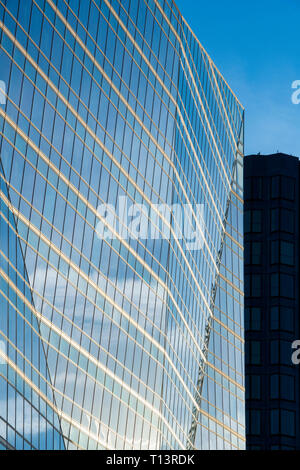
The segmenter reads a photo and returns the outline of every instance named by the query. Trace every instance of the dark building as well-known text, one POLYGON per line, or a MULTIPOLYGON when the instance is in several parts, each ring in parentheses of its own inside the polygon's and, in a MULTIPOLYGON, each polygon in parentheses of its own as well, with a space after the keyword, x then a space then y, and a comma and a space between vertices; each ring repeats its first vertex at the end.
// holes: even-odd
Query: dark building
POLYGON ((292 343, 300 337, 299 324, 299 158, 279 153, 265 156, 259 155, 245 157, 244 182, 245 211, 244 216, 245 248, 245 299, 246 383, 246 428, 248 449, 300 449, 300 366, 292 363, 292 343))

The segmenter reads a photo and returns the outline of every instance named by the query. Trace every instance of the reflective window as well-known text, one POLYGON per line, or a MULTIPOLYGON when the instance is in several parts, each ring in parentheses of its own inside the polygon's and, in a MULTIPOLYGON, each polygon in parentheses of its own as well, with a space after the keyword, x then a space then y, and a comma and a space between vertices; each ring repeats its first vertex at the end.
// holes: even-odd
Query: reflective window
POLYGON ((291 266, 293 266, 295 262, 294 257, 294 243, 282 240, 276 240, 271 242, 271 264, 285 264, 291 266))
POLYGON ((270 343, 270 358, 271 364, 292 365, 292 364, 291 355, 292 357, 291 343, 287 341, 281 340, 272 340, 270 343))
POLYGON ((250 341, 246 342, 246 362, 250 365, 257 365, 261 364, 261 343, 258 341, 250 341))
POLYGON ((270 308, 270 328, 273 330, 281 330, 290 332, 294 332, 294 318, 295 316, 294 311, 292 308, 281 306, 274 306, 270 308))
POLYGON ((245 326, 246 330, 260 330, 261 326, 261 309, 257 307, 247 307, 249 308, 245 308, 245 326))
POLYGON ((271 196, 273 199, 280 198, 292 201, 295 199, 295 180, 296 179, 285 176, 275 176, 271 178, 271 196))
MULTIPOLYGON (((207 332, 212 285, 216 286, 213 312, 220 328, 217 332, 212 327, 208 354, 210 363, 219 373, 216 382, 205 376, 201 406, 215 420, 196 427, 198 435, 210 430, 198 447, 244 447, 243 291, 243 109, 186 25, 172 2, 150 2, 122 0, 101 1, 87 0, 24 1, 10 0, 0 3, 0 16, 6 26, 1 29, 0 79, 7 81, 9 101, 0 118, 4 136, 1 140, 1 194, 5 194, 3 209, 8 215, 8 199, 15 210, 8 216, 11 226, 0 240, 8 258, 2 260, 6 276, 26 297, 26 306, 6 284, 3 288, 16 308, 7 305, 0 314, 0 332, 9 332, 10 357, 26 376, 26 384, 14 370, 0 375, 0 399, 14 404, 10 407, 3 406, 7 424, 3 431, 16 443, 15 431, 20 431, 29 416, 23 447, 114 448, 185 448, 193 422, 192 410, 201 354, 201 345, 207 332), (136 202, 151 210, 154 204, 201 204, 204 208, 203 220, 204 242, 202 249, 190 250, 186 239, 171 236, 153 240, 131 236, 139 226, 138 217, 131 220, 130 236, 110 236, 116 230, 113 209, 121 210, 119 196, 127 198, 128 208, 136 202), (97 209, 107 203, 107 229, 106 237, 100 236, 97 209), (190 87, 193 70, 199 72, 194 89, 190 87), (221 256, 220 263, 227 268, 219 278, 218 251, 221 256), (38 387, 47 393, 47 405, 43 402, 38 387), (220 241, 225 233, 226 250, 220 250, 220 241), (229 181, 235 194, 228 201, 229 181), (66 418, 61 429, 59 418, 62 414, 66 418), (39 428, 46 429, 44 435, 34 431, 39 428), (36 386, 34 390, 27 384, 32 380, 36 386), (17 392, 22 398, 21 406, 16 397, 17 392), (175 112, 180 102, 182 113, 175 112), (19 357, 14 345, 24 354, 19 357), (187 61, 181 62, 182 50, 187 61)), ((255 232, 260 229, 261 215, 253 211, 250 228, 255 232)), ((261 198, 262 181, 253 181, 251 190, 254 198, 261 198)), ((253 278, 252 291, 258 293, 257 282, 253 278)), ((260 255, 254 248, 253 261, 260 255)))
POLYGON ((262 276, 259 274, 246 274, 245 277, 245 296, 248 297, 260 297, 261 295, 262 276))
POLYGON ((271 242, 271 264, 278 264, 279 262, 279 241, 277 240, 271 242))
POLYGON ((294 233, 294 223, 295 215, 293 211, 287 209, 281 208, 282 209, 277 208, 271 210, 271 231, 273 232, 280 231, 290 233, 294 233))
POLYGON ((281 209, 280 214, 280 225, 281 223, 280 229, 281 231, 289 233, 294 233, 294 219, 295 217, 294 212, 286 209, 281 209))
POLYGON ((259 176, 256 177, 246 178, 245 185, 245 199, 258 200, 262 199, 263 193, 262 188, 263 190, 263 178, 259 176))
POLYGON ((284 241, 280 241, 280 263, 283 264, 290 265, 290 266, 294 265, 295 260, 294 259, 294 244, 290 242, 284 241))
POLYGON ((275 374, 270 376, 270 385, 271 399, 279 399, 293 401, 295 398, 295 379, 293 376, 281 374, 275 374))
POLYGON ((295 197, 295 182, 294 178, 286 177, 287 176, 282 176, 281 179, 281 198, 289 200, 294 201, 295 197))
POLYGON ((271 275, 271 296, 274 297, 279 297, 294 298, 294 290, 295 286, 293 285, 295 284, 294 277, 290 275, 283 273, 274 273, 272 274, 271 275))
POLYGON ((247 419, 248 424, 247 426, 249 435, 250 434, 255 435, 259 435, 261 431, 261 410, 252 409, 251 410, 247 410, 247 419))
POLYGON ((261 398, 261 376, 252 374, 246 376, 246 398, 249 399, 256 400, 260 400, 261 398))
POLYGON ((280 198, 280 176, 275 176, 271 178, 271 197, 274 198, 280 198))
POLYGON ((270 398, 273 399, 279 399, 280 395, 279 388, 279 375, 271 375, 270 380, 270 398))
POLYGON ((249 211, 245 211, 245 233, 250 233, 250 232, 254 233, 258 233, 262 231, 262 211, 258 210, 247 210, 249 211))
POLYGON ((279 209, 277 208, 271 210, 271 230, 272 232, 279 231, 279 209))
POLYGON ((270 415, 270 420, 271 434, 274 435, 279 434, 279 410, 277 409, 273 409, 275 410, 271 410, 270 415))
POLYGON ((254 241, 256 242, 246 242, 245 245, 245 250, 244 254, 245 258, 245 264, 250 264, 257 265, 261 264, 262 246, 262 242, 258 242, 254 241))
POLYGON ((280 430, 283 435, 292 436, 290 437, 295 436, 295 413, 294 411, 286 410, 281 410, 280 414, 281 420, 281 428, 280 430))

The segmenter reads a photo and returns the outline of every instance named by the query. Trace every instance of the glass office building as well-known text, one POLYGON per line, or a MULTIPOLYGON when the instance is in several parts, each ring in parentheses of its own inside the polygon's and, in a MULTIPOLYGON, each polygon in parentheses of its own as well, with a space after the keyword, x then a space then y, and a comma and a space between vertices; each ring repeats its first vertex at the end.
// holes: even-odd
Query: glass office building
POLYGON ((245 230, 245 365, 246 389, 246 426, 247 450, 300 450, 300 371, 297 351, 300 334, 299 295, 299 272, 300 260, 299 255, 300 203, 300 166, 298 157, 278 153, 270 155, 246 155, 244 176, 245 200, 244 224, 245 230))
POLYGON ((1 201, 0 293, 1 299, 0 338, 0 448, 35 449, 238 449, 245 448, 243 345, 243 108, 171 0, 0 0, 0 123, 1 201), (189 208, 184 217, 202 237, 200 246, 192 247, 177 219, 160 209, 172 206, 189 208), (155 237, 141 231, 151 214, 155 237), (125 202, 128 208, 131 224, 123 216, 125 202))

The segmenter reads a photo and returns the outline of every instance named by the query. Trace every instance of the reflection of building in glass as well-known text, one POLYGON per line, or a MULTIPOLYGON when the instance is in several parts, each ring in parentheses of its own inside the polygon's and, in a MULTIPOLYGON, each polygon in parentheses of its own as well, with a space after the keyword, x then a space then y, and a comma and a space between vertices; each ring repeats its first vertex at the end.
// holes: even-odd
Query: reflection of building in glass
POLYGON ((300 366, 292 362, 294 340, 300 340, 299 319, 299 159, 282 154, 267 156, 250 156, 245 158, 245 320, 246 350, 246 381, 247 445, 248 449, 300 449, 299 415, 300 411, 300 366))
POLYGON ((0 373, 1 398, 4 402, 0 419, 1 445, 8 447, 128 449, 244 448, 243 311, 242 186, 243 182, 243 110, 236 98, 173 4, 160 0, 143 1, 93 0, 28 0, 24 1, 0 1, 1 78, 7 85, 7 104, 0 106, 1 180, 1 283, 2 312, 0 333, 7 350, 0 373), (152 204, 191 204, 192 210, 189 216, 195 229, 203 229, 203 247, 190 251, 186 238, 173 236, 178 227, 157 213, 158 229, 171 237, 146 238, 99 237, 97 230, 99 219, 98 207, 105 202, 116 208, 122 196, 150 208, 152 204), (203 218, 198 219, 194 208, 203 205, 203 218))

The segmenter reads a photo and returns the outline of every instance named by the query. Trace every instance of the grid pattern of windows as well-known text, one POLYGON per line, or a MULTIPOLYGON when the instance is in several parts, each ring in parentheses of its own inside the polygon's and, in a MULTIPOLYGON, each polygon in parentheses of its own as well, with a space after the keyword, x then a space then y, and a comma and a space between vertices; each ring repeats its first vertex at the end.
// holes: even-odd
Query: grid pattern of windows
POLYGON ((291 201, 294 201, 295 197, 295 179, 293 178, 281 175, 282 176, 273 176, 271 180, 271 198, 274 199, 283 199, 291 201))
POLYGON ((258 331, 261 329, 262 321, 262 312, 260 307, 248 307, 246 308, 245 309, 245 329, 250 330, 258 331))
POLYGON ((20 243, 17 237, 14 216, 8 204, 3 203, 8 198, 8 194, 1 165, 0 170, 1 212, 1 247, 0 270, 1 276, 0 293, 1 305, 0 328, 0 397, 1 405, 0 424, 1 442, 4 448, 15 448, 27 450, 40 449, 44 450, 48 448, 61 449, 65 448, 57 415, 54 411, 54 397, 42 342, 39 335, 38 321, 31 311, 32 299, 20 243))
POLYGON ((271 294, 270 292, 271 297, 281 297, 293 299, 295 294, 295 281, 294 276, 288 274, 282 273, 274 273, 270 275, 271 281, 270 283, 271 287, 271 294))
POLYGON ((270 381, 271 399, 277 399, 293 401, 295 400, 295 377, 283 374, 274 374, 270 376, 270 381))
POLYGON ((259 241, 251 241, 253 242, 249 242, 245 243, 245 265, 251 264, 252 265, 259 265, 261 264, 262 254, 262 243, 259 241))
MULTIPOLYGON (((283 240, 275 240, 271 242, 271 264, 284 264, 290 266, 294 266, 295 262, 294 247, 294 243, 283 240)), ((257 263, 252 263, 255 264, 257 263)))
POLYGON ((244 226, 245 233, 260 233, 262 230, 262 211, 260 210, 246 210, 245 213, 245 228, 244 226))
POLYGON ((246 182, 245 187, 245 199, 250 200, 261 200, 263 197, 263 178, 261 177, 253 177, 249 178, 245 178, 246 182))
POLYGON ((293 308, 282 306, 272 306, 270 309, 270 329, 273 330, 285 331, 293 333, 295 329, 295 312, 293 308))
POLYGON ((257 436, 261 435, 261 423, 262 419, 261 414, 262 414, 261 410, 251 409, 252 410, 247 410, 247 427, 250 431, 252 435, 257 436))
POLYGON ((283 154, 272 155, 252 155, 245 158, 245 265, 245 342, 246 410, 246 433, 247 449, 269 450, 274 449, 299 449, 300 444, 299 435, 299 368, 296 364, 293 346, 295 339, 299 337, 299 256, 299 180, 300 170, 298 158, 283 154))
POLYGON ((259 375, 254 375, 254 374, 251 376, 247 376, 246 379, 246 397, 247 399, 256 400, 260 400, 261 398, 261 376, 259 375))
POLYGON ((255 297, 259 297, 261 296, 262 288, 262 275, 260 274, 246 274, 245 277, 245 295, 248 296, 255 297))
POLYGON ((271 231, 273 232, 277 232, 279 231, 294 234, 295 224, 294 220, 295 216, 294 212, 288 209, 280 208, 276 208, 271 210, 271 231))
POLYGON ((271 435, 281 435, 293 437, 295 436, 295 412, 290 410, 279 409, 271 410, 270 419, 271 417, 271 435))
POLYGON ((22 447, 17 438, 11 439, 11 429, 34 447, 81 449, 131 449, 244 448, 243 294, 243 108, 181 16, 175 4, 164 0, 0 0, 0 59, 1 79, 7 83, 6 104, 0 107, 1 183, 7 190, 1 192, 1 232, 4 219, 19 244, 18 262, 0 249, 6 267, 0 275, 10 286, 2 291, 14 313, 18 334, 26 324, 40 348, 38 367, 15 340, 16 330, 9 330, 4 338, 14 350, 10 365, 0 376, 4 386, 20 394, 25 405, 26 391, 20 388, 20 376, 37 394, 36 415, 27 434, 18 429, 15 418, 6 417, 0 434, 9 446, 22 447), (193 223, 200 224, 195 212, 196 203, 204 207, 201 223, 204 241, 201 250, 190 250, 184 237, 175 238, 176 221, 169 222, 158 212, 156 230, 171 234, 169 238, 148 238, 122 237, 110 222, 111 208, 118 206, 121 197, 150 209, 155 204, 190 204, 193 223), (109 204, 106 229, 115 237, 98 237, 99 215, 97 209, 102 203, 109 204), (34 423, 47 428, 50 441, 35 441, 34 423), (22 302, 28 310, 28 319, 22 312, 22 302), (39 381, 45 381, 45 392, 39 381))

